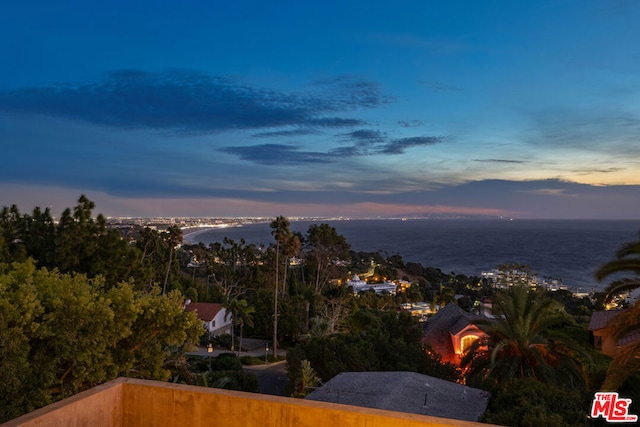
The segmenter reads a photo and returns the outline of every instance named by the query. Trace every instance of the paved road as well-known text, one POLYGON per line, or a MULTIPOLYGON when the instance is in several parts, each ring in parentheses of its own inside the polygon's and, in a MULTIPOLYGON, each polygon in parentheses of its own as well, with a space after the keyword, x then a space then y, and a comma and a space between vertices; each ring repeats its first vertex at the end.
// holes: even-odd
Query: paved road
MULTIPOLYGON (((260 389, 260 393, 265 394, 281 396, 286 396, 286 386, 288 382, 286 367, 286 361, 272 363, 259 365, 250 365, 242 367, 246 372, 256 374, 260 389)), ((265 354, 266 344, 271 344, 267 341, 254 339, 243 339, 243 351, 238 354, 241 356, 254 356, 264 358, 265 354)), ((214 358, 223 353, 231 353, 231 350, 215 348, 209 353, 207 347, 198 347, 196 351, 187 353, 187 354, 205 357, 209 356, 214 358)), ((282 350, 278 350, 278 356, 286 358, 286 351, 282 350)), ((272 356, 273 350, 269 347, 268 355, 272 356)))
POLYGON ((282 361, 265 365, 243 366, 244 371, 256 375, 260 389, 260 393, 279 396, 287 396, 286 391, 286 386, 288 382, 286 362, 282 361))

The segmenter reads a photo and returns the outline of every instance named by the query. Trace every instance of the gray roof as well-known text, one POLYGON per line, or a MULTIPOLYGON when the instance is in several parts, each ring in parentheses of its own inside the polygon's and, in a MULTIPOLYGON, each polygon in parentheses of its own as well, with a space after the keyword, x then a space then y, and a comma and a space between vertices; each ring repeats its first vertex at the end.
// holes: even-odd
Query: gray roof
POLYGON ((490 395, 488 392, 437 378, 413 372, 344 372, 336 376, 321 387, 308 395, 305 399, 416 414, 476 422, 486 409, 490 395))
POLYGON ((611 310, 607 311, 597 311, 592 313, 588 327, 588 330, 592 331, 599 330, 605 328, 610 320, 611 320, 623 311, 619 310, 611 310))
POLYGON ((426 321, 423 330, 423 337, 422 342, 429 345, 435 352, 443 356, 450 356, 454 355, 453 344, 451 338, 451 334, 455 334, 479 319, 479 316, 475 316, 465 311, 457 305, 453 303, 449 303, 442 308, 435 314, 426 321))
MULTIPOLYGON (((597 311, 592 314, 588 327, 588 330, 592 331, 597 331, 606 328, 611 321, 620 314, 625 312, 628 310, 612 310, 608 311, 597 311)), ((631 343, 640 340, 640 330, 635 330, 628 333, 617 342, 617 346, 623 346, 631 343)))

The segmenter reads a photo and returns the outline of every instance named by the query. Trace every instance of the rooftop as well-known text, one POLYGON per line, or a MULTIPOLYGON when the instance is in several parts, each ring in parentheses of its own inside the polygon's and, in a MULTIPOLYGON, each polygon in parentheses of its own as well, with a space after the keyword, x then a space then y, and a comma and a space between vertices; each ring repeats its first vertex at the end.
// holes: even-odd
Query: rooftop
POLYGON ((477 421, 483 414, 487 406, 490 394, 484 391, 441 379, 413 372, 344 372, 334 377, 324 385, 310 394, 305 399, 358 406, 468 421, 477 421))
POLYGON ((189 312, 196 311, 197 319, 205 321, 209 321, 213 320, 219 311, 223 308, 223 304, 219 303, 200 303, 190 302, 185 305, 185 311, 189 312))

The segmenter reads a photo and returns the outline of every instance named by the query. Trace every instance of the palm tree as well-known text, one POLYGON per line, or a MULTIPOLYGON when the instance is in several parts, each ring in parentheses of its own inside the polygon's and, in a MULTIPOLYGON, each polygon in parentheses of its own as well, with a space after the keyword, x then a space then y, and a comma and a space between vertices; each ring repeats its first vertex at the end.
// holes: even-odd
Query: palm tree
POLYGON ((236 325, 240 325, 240 334, 238 355, 242 350, 243 326, 246 324, 251 327, 253 326, 253 319, 252 314, 256 312, 254 306, 249 306, 246 300, 234 298, 225 304, 226 311, 225 316, 225 321, 229 317, 231 317, 232 324, 231 328, 232 344, 232 350, 235 348, 233 347, 234 341, 234 329, 236 325))
POLYGON ((635 277, 627 277, 617 279, 610 283, 606 289, 607 300, 616 295, 626 292, 630 292, 640 288, 640 240, 623 244, 616 252, 616 258, 602 265, 595 273, 596 278, 599 282, 615 274, 623 274, 630 273, 635 274, 635 277))
POLYGON ((253 318, 252 314, 256 311, 254 307, 248 305, 246 300, 240 300, 238 304, 238 310, 236 314, 237 316, 237 321, 240 326, 239 351, 243 351, 242 350, 243 328, 246 323, 249 327, 253 327, 253 318))
POLYGON ((271 233, 274 237, 276 241, 276 264, 275 281, 274 304, 274 316, 273 339, 273 354, 274 358, 277 357, 277 337, 278 311, 278 292, 279 260, 280 244, 286 240, 290 233, 289 222, 284 216, 278 216, 271 222, 270 226, 272 229, 271 233))
MULTIPOLYGON (((595 273, 596 278, 601 281, 613 275, 623 275, 629 273, 635 276, 614 279, 606 289, 606 301, 625 292, 632 292, 640 288, 640 240, 626 243, 620 247, 616 253, 616 258, 602 265, 595 273)), ((634 340, 620 347, 608 370, 603 389, 608 390, 614 390, 620 387, 631 375, 640 371, 640 340, 634 340)), ((640 299, 629 310, 622 312, 609 322, 606 329, 617 342, 632 332, 640 330, 640 299)))
POLYGON ((232 298, 234 299, 229 300, 223 305, 226 310, 225 312, 224 319, 226 322, 229 317, 231 320, 231 349, 233 353, 234 351, 235 339, 234 334, 236 317, 239 309, 239 300, 236 298, 232 298))
POLYGON ((469 379, 492 382, 503 385, 515 379, 529 377, 544 381, 553 381, 574 386, 585 384, 585 379, 580 361, 576 356, 580 351, 572 340, 563 334, 558 327, 574 323, 573 318, 566 313, 560 303, 549 298, 545 292, 531 289, 527 286, 516 285, 499 294, 496 303, 497 315, 495 321, 477 322, 487 335, 474 343, 462 360, 462 366, 467 369, 469 379))

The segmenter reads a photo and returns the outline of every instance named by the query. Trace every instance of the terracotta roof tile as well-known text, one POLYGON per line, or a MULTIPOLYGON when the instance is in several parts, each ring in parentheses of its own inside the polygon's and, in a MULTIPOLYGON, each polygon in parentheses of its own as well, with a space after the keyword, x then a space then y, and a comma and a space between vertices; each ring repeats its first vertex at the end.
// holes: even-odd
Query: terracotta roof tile
POLYGON ((223 304, 219 303, 196 303, 192 302, 185 306, 185 311, 189 312, 196 311, 197 317, 200 320, 206 321, 210 321, 214 319, 214 318, 223 307, 223 304))

